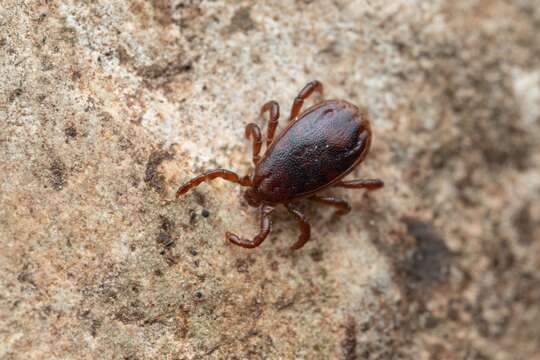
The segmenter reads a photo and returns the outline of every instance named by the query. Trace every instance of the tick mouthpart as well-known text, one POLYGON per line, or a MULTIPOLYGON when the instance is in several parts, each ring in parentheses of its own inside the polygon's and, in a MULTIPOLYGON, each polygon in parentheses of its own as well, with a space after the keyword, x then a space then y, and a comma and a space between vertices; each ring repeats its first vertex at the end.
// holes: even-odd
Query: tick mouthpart
POLYGON ((261 203, 260 197, 259 197, 257 192, 252 188, 250 188, 244 191, 244 197, 248 204, 253 207, 258 207, 261 203))

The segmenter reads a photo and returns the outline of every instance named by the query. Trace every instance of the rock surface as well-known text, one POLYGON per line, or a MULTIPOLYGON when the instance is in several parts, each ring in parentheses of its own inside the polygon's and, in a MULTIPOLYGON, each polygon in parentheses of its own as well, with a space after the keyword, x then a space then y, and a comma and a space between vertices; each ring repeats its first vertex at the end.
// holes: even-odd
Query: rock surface
POLYGON ((539 359, 540 350, 540 32, 540 9, 537 0, 250 1, 43 1, 3 0, 0 9, 0 334, 0 359, 341 359, 539 359), (352 203, 353 212, 337 220, 329 207, 305 208, 312 224, 312 242, 293 254, 286 249, 298 236, 297 224, 283 211, 274 216, 274 232, 260 248, 248 250, 229 245, 223 237, 226 230, 253 235, 258 225, 257 213, 242 201, 241 188, 218 180, 174 201, 177 185, 206 169, 221 167, 247 172, 251 164, 242 131, 266 100, 275 99, 282 105, 282 125, 298 89, 311 79, 322 80, 328 97, 346 99, 365 107, 371 114, 375 136, 370 157, 352 176, 383 178, 387 186, 378 192, 338 191, 352 203))

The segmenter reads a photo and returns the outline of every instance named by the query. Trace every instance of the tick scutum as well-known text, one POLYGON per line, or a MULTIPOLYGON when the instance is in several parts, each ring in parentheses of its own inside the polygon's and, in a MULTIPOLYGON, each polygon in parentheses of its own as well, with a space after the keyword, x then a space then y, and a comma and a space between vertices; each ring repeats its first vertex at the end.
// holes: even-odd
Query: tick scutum
POLYGON ((345 101, 329 100, 315 106, 307 110, 288 126, 273 143, 257 167, 255 177, 255 186, 268 202, 277 203, 305 196, 331 184, 346 175, 366 154, 369 148, 370 136, 369 122, 357 107, 345 101))

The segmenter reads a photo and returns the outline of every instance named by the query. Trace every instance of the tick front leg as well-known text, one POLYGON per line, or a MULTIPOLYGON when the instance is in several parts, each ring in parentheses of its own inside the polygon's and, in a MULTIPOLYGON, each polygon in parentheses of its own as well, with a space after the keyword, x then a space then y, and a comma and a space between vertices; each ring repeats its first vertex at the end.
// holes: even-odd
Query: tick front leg
POLYGON ((321 99, 323 96, 323 85, 319 81, 315 80, 308 83, 300 92, 295 99, 292 107, 290 116, 289 121, 294 120, 299 114, 301 110, 305 100, 311 96, 315 92, 319 92, 321 99))
POLYGON ((267 147, 272 143, 280 114, 280 110, 279 105, 276 101, 269 101, 261 107, 260 116, 263 117, 265 112, 269 112, 269 120, 267 128, 267 139, 266 143, 267 147))
POLYGON ((341 181, 333 185, 335 187, 349 188, 356 189, 360 189, 364 188, 370 191, 378 189, 384 187, 384 182, 379 179, 364 179, 362 180, 341 181))
POLYGON ((351 207, 348 202, 342 199, 336 197, 328 196, 323 197, 315 195, 308 198, 311 200, 316 201, 324 204, 333 206, 337 209, 335 214, 339 216, 345 215, 346 214, 350 212, 351 208, 351 207))
POLYGON ((297 219, 301 232, 299 237, 297 241, 290 248, 291 250, 295 250, 299 249, 304 246, 306 242, 310 239, 310 226, 306 216, 298 210, 294 208, 287 204, 286 207, 291 214, 297 219))
POLYGON ((261 133, 259 126, 254 123, 249 123, 245 129, 245 137, 248 139, 252 138, 253 142, 252 147, 252 153, 253 158, 252 158, 254 165, 258 164, 260 158, 259 154, 262 146, 261 133))
POLYGON ((243 239, 234 234, 230 232, 226 232, 226 238, 231 242, 236 245, 246 248, 254 248, 259 246, 267 237, 271 230, 272 224, 270 216, 275 207, 264 205, 260 207, 261 213, 260 232, 251 240, 243 239))
POLYGON ((243 186, 250 186, 251 182, 248 176, 240 177, 235 173, 227 170, 221 169, 217 169, 205 173, 194 178, 189 181, 183 185, 177 190, 176 195, 177 198, 182 195, 186 193, 191 189, 195 187, 204 182, 212 180, 216 178, 222 178, 228 181, 234 182, 239 184, 243 186))

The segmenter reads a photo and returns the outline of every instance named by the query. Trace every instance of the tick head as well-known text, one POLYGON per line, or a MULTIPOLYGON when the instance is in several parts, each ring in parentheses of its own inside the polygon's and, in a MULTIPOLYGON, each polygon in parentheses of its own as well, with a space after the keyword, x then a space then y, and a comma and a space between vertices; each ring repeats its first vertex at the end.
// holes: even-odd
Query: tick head
POLYGON ((252 187, 251 187, 244 191, 244 197, 248 204, 253 207, 258 207, 261 203, 261 199, 257 191, 252 187))

